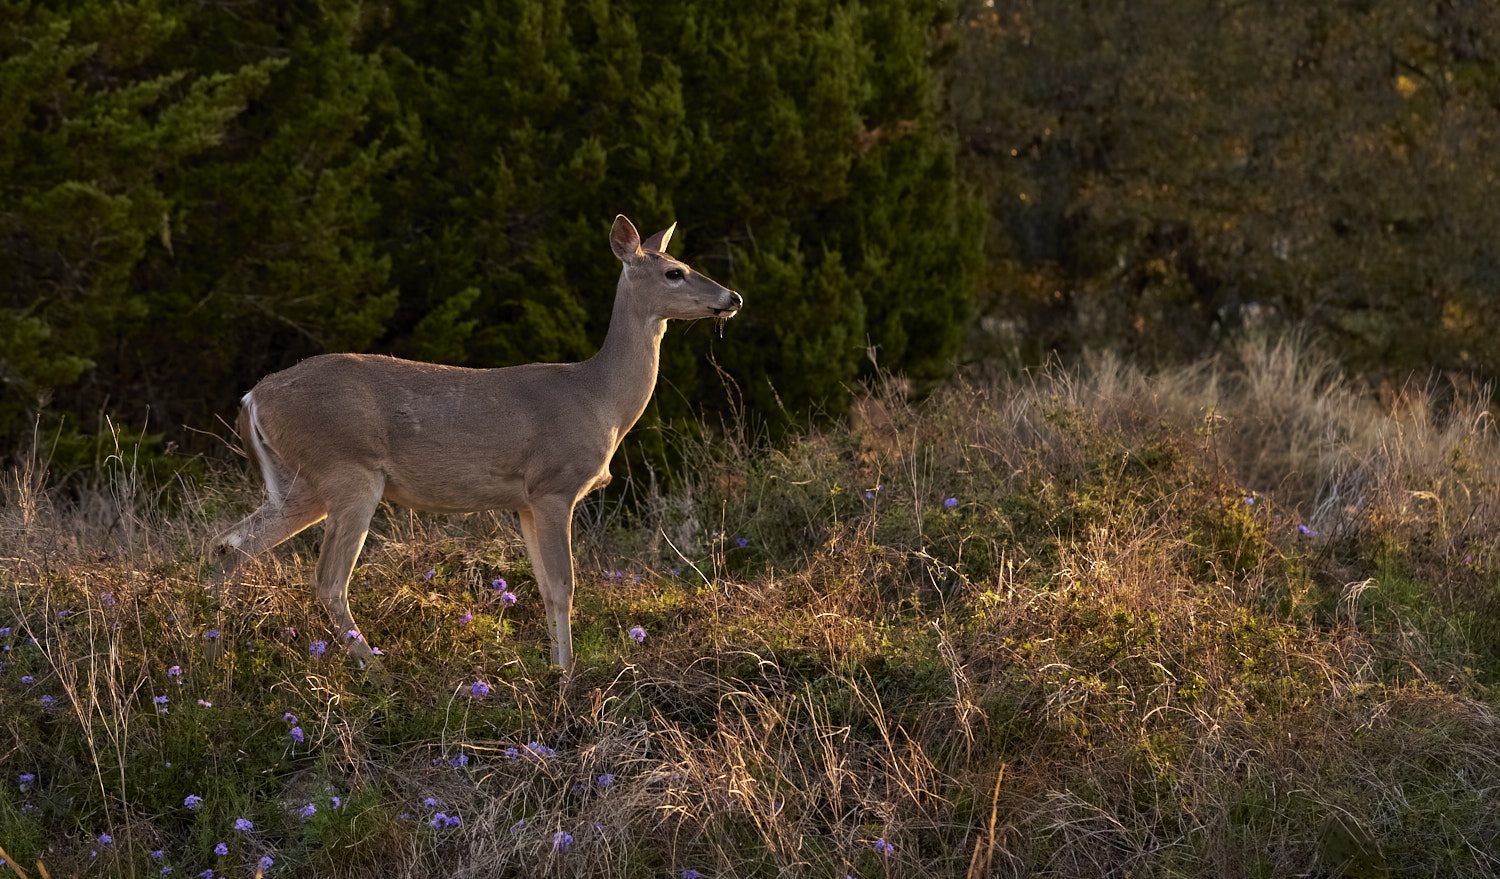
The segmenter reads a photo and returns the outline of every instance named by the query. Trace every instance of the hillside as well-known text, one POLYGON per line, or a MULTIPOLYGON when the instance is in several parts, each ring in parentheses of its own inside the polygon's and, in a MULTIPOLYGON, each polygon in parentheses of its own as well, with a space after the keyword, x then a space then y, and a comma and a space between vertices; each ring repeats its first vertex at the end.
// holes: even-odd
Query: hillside
POLYGON ((383 510, 352 586, 354 614, 397 682, 386 694, 347 667, 308 585, 317 533, 296 538, 217 599, 198 551, 208 534, 259 500, 243 466, 199 483, 152 487, 124 451, 98 472, 93 489, 62 496, 35 462, 9 475, 0 504, 0 704, 4 704, 0 845, 33 876, 39 858, 55 876, 176 876, 508 876, 1488 876, 1500 871, 1500 545, 1500 442, 1483 392, 1440 384, 1362 395, 1304 346, 1282 343, 1155 375, 1107 359, 904 401, 894 382, 862 400, 849 422, 770 448, 739 432, 683 449, 686 476, 668 486, 635 472, 627 497, 590 503, 578 523, 577 677, 564 687, 548 664, 540 602, 509 516, 429 517, 383 510))

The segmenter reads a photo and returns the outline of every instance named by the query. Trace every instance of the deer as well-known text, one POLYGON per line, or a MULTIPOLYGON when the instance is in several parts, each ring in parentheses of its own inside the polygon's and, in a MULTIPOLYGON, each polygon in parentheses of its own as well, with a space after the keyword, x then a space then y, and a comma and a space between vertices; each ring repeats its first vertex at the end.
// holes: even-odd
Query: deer
POLYGON ((240 562, 271 549, 318 522, 326 523, 314 575, 316 595, 358 665, 384 676, 347 603, 349 583, 378 506, 385 500, 418 511, 459 513, 516 511, 522 536, 541 595, 551 643, 551 661, 570 674, 573 668, 571 621, 575 578, 572 548, 573 511, 583 497, 608 485, 612 458, 649 403, 657 380, 660 347, 669 320, 728 319, 740 312, 743 297, 666 253, 677 223, 643 241, 625 215, 617 215, 608 234, 611 249, 622 265, 606 336, 595 356, 577 363, 541 363, 482 369, 433 364, 380 355, 341 353, 316 355, 262 379, 242 398, 236 428, 265 485, 266 500, 257 510, 211 540, 221 584, 240 562))

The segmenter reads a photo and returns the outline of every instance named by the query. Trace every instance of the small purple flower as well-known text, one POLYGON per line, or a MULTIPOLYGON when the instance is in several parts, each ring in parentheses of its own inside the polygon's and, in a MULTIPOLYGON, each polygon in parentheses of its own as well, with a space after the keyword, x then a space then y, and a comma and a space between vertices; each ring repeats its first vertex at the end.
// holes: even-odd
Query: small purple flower
POLYGON ((283 721, 294 726, 298 724, 298 718, 290 712, 284 712, 282 719, 283 721))
POLYGON ((955 497, 950 497, 944 500, 944 507, 950 509, 955 508, 958 504, 958 499, 955 497))
POLYGON ((8 627, 0 627, 0 637, 10 637, 11 633, 11 628, 7 626, 8 627))
POLYGON ((196 700, 196 704, 200 707, 206 709, 212 708, 212 703, 209 701, 200 698, 196 700))
POLYGON ((424 580, 428 581, 432 580, 436 573, 435 567, 429 569, 424 575, 424 580))
POLYGON ((33 684, 35 680, 33 676, 28 674, 29 675, 24 675, 20 678, 20 682, 24 685, 29 685, 33 684))
POLYGON ((173 868, 169 865, 163 866, 160 870, 159 875, 164 876, 168 876, 173 872, 173 868))
POLYGON ((516 822, 510 827, 509 831, 511 835, 517 835, 527 826, 527 820, 523 818, 516 822))
POLYGON ((492 588, 498 591, 505 591, 508 587, 508 582, 503 578, 497 578, 492 581, 492 588))
POLYGON ((295 744, 305 744, 305 734, 303 730, 300 726, 293 726, 289 731, 289 735, 295 744))
POLYGON ((43 694, 39 700, 42 707, 49 710, 55 707, 57 700, 49 694, 43 694))
POLYGON ((108 833, 103 833, 98 837, 98 841, 101 846, 109 846, 113 844, 113 837, 108 833))
POLYGON ((1248 506, 1254 506, 1256 502, 1255 498, 1252 496, 1244 496, 1244 503, 1248 506))
POLYGON ((60 620, 66 619, 72 615, 72 611, 68 609, 65 609, 58 611, 56 616, 60 620))
POLYGON ((598 776, 597 782, 600 787, 608 788, 614 784, 617 777, 609 773, 605 773, 598 776))
POLYGON ((458 621, 462 624, 467 624, 473 622, 473 616, 472 612, 465 610, 463 614, 460 616, 458 621))
POLYGON ((682 573, 680 569, 675 567, 670 569, 669 573, 673 576, 678 576, 682 573))
POLYGON ((736 539, 736 545, 742 549, 747 547, 749 542, 749 538, 741 536, 736 539))
POLYGON ((197 810, 203 805, 203 799, 201 796, 190 794, 184 799, 183 804, 188 810, 197 810))
POLYGON ((876 852, 886 857, 890 856, 894 853, 895 849, 893 845, 883 838, 879 838, 874 844, 873 847, 876 852))
POLYGON ((573 836, 565 831, 556 831, 553 836, 553 851, 567 852, 573 843, 573 836))
POLYGON ((317 640, 312 642, 309 649, 312 656, 317 657, 324 655, 328 646, 328 642, 321 640, 317 640))
POLYGON ((462 821, 460 817, 456 815, 450 815, 452 816, 447 816, 444 823, 446 827, 456 827, 461 825, 462 821))
POLYGON ((330 800, 331 807, 333 810, 337 810, 341 808, 342 802, 341 798, 335 794, 330 800))
POLYGON ((642 626, 636 626, 629 629, 628 636, 638 643, 643 643, 646 639, 646 632, 642 626))
POLYGON ((384 655, 384 651, 378 647, 371 647, 371 651, 373 655, 384 655))
POLYGON ((1305 537, 1315 537, 1319 536, 1319 532, 1305 523, 1301 523, 1298 527, 1299 534, 1305 537))
POLYGON ((299 815, 304 821, 316 814, 317 808, 313 803, 309 802, 300 810, 299 815))
POLYGON ((36 811, 36 807, 31 803, 28 802, 21 805, 20 810, 23 814, 31 814, 36 811))
POLYGON ((159 861, 163 860, 164 856, 164 850, 155 850, 150 853, 150 857, 154 860, 159 861))
POLYGON ((179 679, 179 683, 183 672, 180 666, 176 665, 172 665, 167 669, 167 674, 170 678, 179 679))
POLYGON ((263 855, 258 859, 257 864, 258 869, 262 872, 268 871, 274 865, 274 861, 269 855, 263 855))
POLYGON ((504 755, 505 759, 512 760, 519 758, 519 750, 513 746, 509 746, 504 751, 504 755))
POLYGON ((439 801, 432 797, 427 797, 422 800, 422 805, 427 808, 435 808, 439 805, 439 801))
POLYGON ((227 856, 229 852, 227 845, 223 841, 217 843, 213 849, 213 853, 221 857, 227 856))
POLYGON ((35 774, 31 773, 20 773, 18 777, 19 783, 19 791, 24 792, 29 791, 35 782, 36 778, 35 774))
POLYGON ((459 768, 468 766, 470 759, 469 755, 465 754, 460 754, 451 759, 451 765, 455 768, 459 768))
POLYGON ((153 702, 157 707, 158 712, 162 713, 166 713, 169 697, 165 695, 158 695, 153 698, 153 702))
POLYGON ((355 641, 363 641, 363 635, 353 628, 344 632, 343 636, 346 640, 355 641))
POLYGON ((696 869, 689 868, 683 870, 681 873, 681 879, 701 879, 702 874, 696 869))
POLYGON ((234 822, 233 826, 236 831, 243 832, 248 832, 254 829, 254 826, 252 822, 244 818, 237 818, 234 822))
POLYGON ((875 496, 874 492, 867 490, 863 495, 866 500, 874 500, 875 496))
POLYGON ((525 747, 528 752, 536 756, 544 758, 551 758, 556 756, 555 750, 537 741, 528 742, 525 747))
POLYGON ((517 596, 512 592, 507 590, 501 592, 500 599, 507 607, 514 606, 517 602, 517 596))
POLYGON ((435 829, 441 829, 446 826, 447 817, 442 811, 434 814, 430 821, 430 825, 435 829))
POLYGON ((205 634, 206 640, 213 641, 218 640, 220 636, 220 632, 215 628, 210 628, 205 634))
POLYGON ((117 600, 114 594, 109 592, 105 592, 100 595, 100 602, 103 607, 113 607, 117 605, 117 600))
POLYGON ((210 868, 203 871, 198 875, 198 879, 215 879, 215 872, 210 868))
POLYGON ((481 698, 486 697, 491 694, 491 687, 485 682, 480 680, 473 682, 470 689, 472 696, 481 698))

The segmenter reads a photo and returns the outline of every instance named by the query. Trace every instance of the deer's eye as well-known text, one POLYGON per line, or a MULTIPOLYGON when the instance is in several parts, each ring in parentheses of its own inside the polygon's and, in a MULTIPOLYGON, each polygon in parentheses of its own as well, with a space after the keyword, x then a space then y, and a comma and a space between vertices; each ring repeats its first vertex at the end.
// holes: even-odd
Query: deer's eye
POLYGON ((684 273, 679 269, 674 268, 666 271, 664 276, 668 279, 676 281, 683 279, 684 273))

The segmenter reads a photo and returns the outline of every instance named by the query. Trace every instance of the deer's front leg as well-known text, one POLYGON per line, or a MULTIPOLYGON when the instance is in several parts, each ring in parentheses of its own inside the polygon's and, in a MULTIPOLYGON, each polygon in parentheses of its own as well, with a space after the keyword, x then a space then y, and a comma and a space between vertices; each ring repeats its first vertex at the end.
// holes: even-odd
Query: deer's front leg
POLYGON ((550 635, 554 662, 566 671, 572 670, 571 610, 574 585, 574 571, 571 550, 571 528, 575 497, 556 497, 534 500, 530 508, 520 512, 521 528, 543 600, 550 635))

